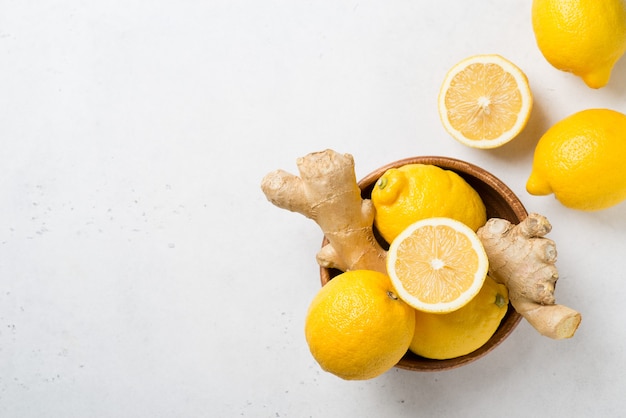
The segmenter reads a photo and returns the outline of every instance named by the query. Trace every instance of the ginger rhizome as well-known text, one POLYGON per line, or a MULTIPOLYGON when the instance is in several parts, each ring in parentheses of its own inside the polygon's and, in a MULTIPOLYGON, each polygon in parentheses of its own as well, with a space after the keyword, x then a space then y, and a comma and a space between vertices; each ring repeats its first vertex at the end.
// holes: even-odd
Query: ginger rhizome
MULTIPOLYGON (((355 175, 353 157, 349 154, 340 154, 332 150, 326 150, 309 154, 296 160, 300 177, 281 170, 269 173, 263 178, 261 187, 269 201, 278 207, 302 214, 318 223, 329 243, 318 252, 317 261, 320 266, 345 271, 360 269, 380 271, 387 274, 385 263, 387 254, 377 241, 373 231, 375 211, 369 199, 363 199, 355 175)), ((504 219, 492 218, 477 233, 488 255, 491 277, 508 287, 511 304, 541 334, 554 339, 568 338, 573 336, 581 320, 581 315, 572 309, 555 303, 554 292, 558 274, 555 266, 556 250, 554 242, 544 237, 551 229, 549 222, 541 215, 531 214, 517 226, 504 219)))
POLYGON ((261 187, 269 201, 278 207, 302 214, 317 222, 329 243, 323 247, 317 255, 317 261, 322 267, 335 268, 344 271, 361 269, 378 271, 386 274, 386 253, 377 242, 373 233, 374 209, 370 199, 361 199, 361 192, 356 179, 353 157, 349 154, 340 154, 332 150, 310 153, 304 157, 298 158, 296 162, 300 175, 299 177, 281 170, 274 171, 266 175, 262 181, 261 187))
POLYGON ((555 303, 554 290, 559 276, 555 265, 557 254, 555 243, 544 236, 551 230, 551 225, 544 216, 532 213, 516 226, 506 220, 494 218, 487 221, 486 225, 480 228, 477 233, 488 255, 490 276, 508 288, 510 301, 514 308, 541 334, 554 339, 571 338, 581 322, 581 314, 568 307, 555 303))

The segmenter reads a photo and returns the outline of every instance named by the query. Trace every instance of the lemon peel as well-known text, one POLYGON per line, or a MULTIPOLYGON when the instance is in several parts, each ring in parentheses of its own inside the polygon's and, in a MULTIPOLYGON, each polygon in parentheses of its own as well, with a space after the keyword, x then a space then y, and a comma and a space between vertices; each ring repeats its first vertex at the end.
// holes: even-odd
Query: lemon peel
POLYGON ((626 2, 621 0, 534 0, 532 4, 532 23, 537 45, 546 60, 557 69, 578 75, 590 87, 596 89, 603 87, 609 82, 614 65, 626 51, 626 2))
POLYGON ((406 227, 419 220, 432 217, 446 217, 455 219, 464 223, 475 231, 486 222, 486 209, 481 197, 462 177, 453 171, 427 164, 407 164, 400 167, 387 170, 377 181, 371 193, 371 200, 376 211, 374 221, 375 226, 387 243, 391 243, 406 227))
POLYGON ((626 199, 626 173, 622 167, 626 158, 626 115, 610 109, 587 109, 573 114, 556 123, 544 133, 536 145, 531 172, 526 184, 527 191, 533 195, 548 195, 554 193, 557 200, 567 207, 575 209, 591 211, 606 209, 619 203, 626 199))
POLYGON ((491 277, 487 276, 481 290, 468 304, 457 310, 446 314, 436 314, 416 311, 415 332, 409 348, 412 352, 423 357, 442 360, 466 355, 480 348, 491 338, 498 328, 508 309, 508 289, 502 284, 496 283, 491 277))
POLYGON ((414 310, 397 297, 388 276, 382 273, 368 270, 354 270, 340 274, 327 283, 316 295, 309 306, 305 324, 305 336, 312 355, 324 370, 346 380, 362 380, 374 378, 386 372, 396 364, 407 351, 413 336, 415 319, 414 310))

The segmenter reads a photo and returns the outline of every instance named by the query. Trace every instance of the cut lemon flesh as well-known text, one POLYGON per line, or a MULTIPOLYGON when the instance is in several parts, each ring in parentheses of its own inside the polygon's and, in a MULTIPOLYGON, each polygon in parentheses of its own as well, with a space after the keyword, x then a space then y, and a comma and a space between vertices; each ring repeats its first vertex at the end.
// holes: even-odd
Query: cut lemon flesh
POLYGON ((475 55, 458 63, 448 72, 440 90, 438 103, 440 117, 446 131, 460 142, 474 148, 495 148, 508 142, 518 135, 527 124, 532 108, 533 99, 526 75, 513 63, 498 55, 475 55))
POLYGON ((442 313, 455 311, 469 302, 480 290, 487 274, 488 266, 488 258, 480 240, 474 231, 464 224, 450 218, 428 218, 417 222, 409 226, 391 243, 387 258, 387 270, 398 296, 413 308, 426 312, 442 313))

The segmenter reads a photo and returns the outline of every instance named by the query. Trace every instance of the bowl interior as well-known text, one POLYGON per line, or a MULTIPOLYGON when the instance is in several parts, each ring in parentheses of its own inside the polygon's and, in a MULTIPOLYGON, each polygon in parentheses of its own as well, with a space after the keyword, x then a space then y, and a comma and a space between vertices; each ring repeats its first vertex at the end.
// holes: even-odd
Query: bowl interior
MULTIPOLYGON (((428 156, 409 158, 397 161, 381 167, 364 177, 359 183, 363 199, 369 199, 373 188, 378 178, 388 169, 415 163, 435 165, 455 172, 465 179, 480 195, 485 205, 487 213, 487 218, 502 218, 516 224, 527 217, 527 212, 519 199, 508 187, 493 175, 481 168, 469 163, 448 157, 428 156)), ((401 368, 418 371, 438 371, 456 368, 481 358, 501 343, 514 329, 521 319, 521 315, 516 312, 509 303, 508 310, 498 329, 488 342, 473 352, 464 356, 445 360, 434 360, 421 357, 409 351, 404 356, 396 366, 401 368)), ((323 285, 341 272, 337 270, 322 268, 320 270, 321 284, 323 285)), ((385 241, 378 237, 382 245, 386 246, 385 241)), ((322 245, 329 243, 325 238, 322 245)))

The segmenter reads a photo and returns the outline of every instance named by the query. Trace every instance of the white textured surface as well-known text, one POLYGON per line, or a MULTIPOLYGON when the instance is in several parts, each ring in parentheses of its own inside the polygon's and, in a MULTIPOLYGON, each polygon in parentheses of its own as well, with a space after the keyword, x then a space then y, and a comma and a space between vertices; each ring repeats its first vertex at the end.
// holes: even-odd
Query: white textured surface
POLYGON ((577 110, 606 106, 626 113, 626 60, 620 61, 607 88, 592 91, 577 78, 553 69, 538 52, 530 26, 530 1, 266 1, 244 0, 175 1, 119 0, 92 2, 73 0, 36 2, 1 0, 0 15, 0 417, 369 417, 624 416, 626 404, 626 328, 624 324, 626 229, 626 204, 595 214, 567 210, 551 197, 530 197, 524 189, 537 139, 551 124, 577 110), (546 340, 523 321, 512 336, 487 357, 455 371, 424 374, 395 369, 374 380, 348 383, 321 371, 308 352, 302 330, 307 305, 319 286, 314 256, 322 239, 316 226, 304 217, 274 208, 258 188, 263 175, 279 167, 294 172, 296 158, 327 147, 355 155, 358 178, 389 162, 413 155, 447 155, 482 166, 509 184, 529 209, 549 216, 559 252, 557 300, 583 312, 583 323, 573 340, 546 340), (526 71, 537 102, 528 127, 516 141, 494 151, 472 150, 457 143, 444 133, 436 111, 437 90, 448 68, 461 59, 476 53, 501 53, 526 71))

